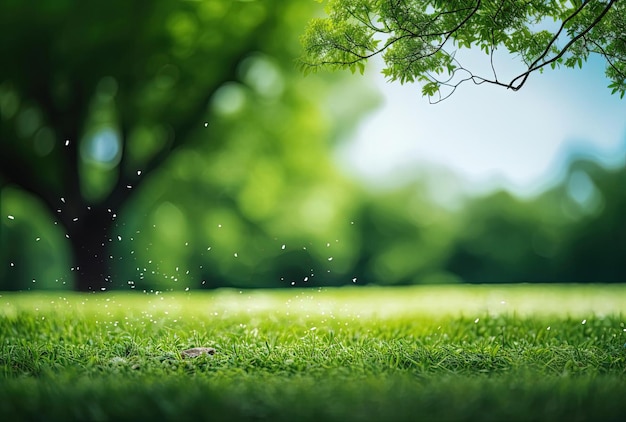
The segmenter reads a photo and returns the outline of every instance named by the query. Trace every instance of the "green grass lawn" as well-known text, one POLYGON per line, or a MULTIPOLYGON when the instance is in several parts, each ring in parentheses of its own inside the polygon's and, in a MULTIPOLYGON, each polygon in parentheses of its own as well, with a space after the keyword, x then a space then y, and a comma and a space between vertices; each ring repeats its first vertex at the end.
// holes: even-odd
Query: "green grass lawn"
POLYGON ((521 286, 460 286, 262 291, 219 290, 214 292, 77 294, 57 293, 0 293, 0 420, 97 421, 268 420, 302 421, 491 420, 601 421, 626 420, 626 286, 521 286), (180 351, 199 346, 214 347, 216 354, 184 359, 180 351))

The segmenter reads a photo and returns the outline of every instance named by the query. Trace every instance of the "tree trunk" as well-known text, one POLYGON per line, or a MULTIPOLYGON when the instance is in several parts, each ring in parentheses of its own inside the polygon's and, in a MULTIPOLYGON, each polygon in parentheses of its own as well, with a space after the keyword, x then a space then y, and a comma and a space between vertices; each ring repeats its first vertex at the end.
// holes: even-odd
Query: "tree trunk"
POLYGON ((73 271, 75 275, 75 290, 90 292, 107 290, 111 285, 111 260, 109 249, 111 241, 111 230, 115 215, 104 207, 95 207, 87 211, 80 219, 71 221, 68 233, 73 255, 73 271))

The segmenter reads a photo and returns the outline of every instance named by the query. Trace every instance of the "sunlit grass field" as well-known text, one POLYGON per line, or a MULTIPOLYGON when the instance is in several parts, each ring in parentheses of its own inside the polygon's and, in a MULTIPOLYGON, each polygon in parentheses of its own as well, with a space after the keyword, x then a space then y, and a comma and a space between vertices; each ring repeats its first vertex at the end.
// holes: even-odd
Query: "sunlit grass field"
POLYGON ((66 293, 0 293, 0 420, 86 421, 281 420, 287 421, 514 420, 578 421, 626 419, 626 286, 516 286, 447 286, 396 288, 355 288, 264 291, 219 290, 215 292, 70 294, 66 293), (186 359, 180 352, 191 347, 214 347, 215 354, 186 359))

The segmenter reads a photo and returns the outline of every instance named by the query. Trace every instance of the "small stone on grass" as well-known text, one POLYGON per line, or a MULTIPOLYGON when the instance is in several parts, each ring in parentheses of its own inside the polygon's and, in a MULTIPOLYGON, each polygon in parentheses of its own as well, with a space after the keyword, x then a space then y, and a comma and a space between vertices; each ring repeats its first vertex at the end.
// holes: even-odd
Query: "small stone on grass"
POLYGON ((180 352, 181 356, 185 358, 194 358, 203 355, 214 355, 215 353, 215 349, 210 347, 194 347, 196 348, 191 348, 180 352))

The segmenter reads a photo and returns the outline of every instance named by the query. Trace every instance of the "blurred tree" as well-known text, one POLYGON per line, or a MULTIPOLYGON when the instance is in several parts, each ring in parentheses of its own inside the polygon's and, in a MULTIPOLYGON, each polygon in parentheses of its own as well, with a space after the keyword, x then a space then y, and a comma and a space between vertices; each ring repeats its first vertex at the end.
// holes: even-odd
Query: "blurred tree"
POLYGON ((428 194, 425 184, 416 181, 407 185, 385 192, 372 192, 366 195, 355 219, 359 230, 359 261, 355 271, 361 283, 375 283, 393 285, 416 284, 451 278, 442 274, 442 268, 453 244, 455 228, 453 213, 436 204, 428 194))
POLYGON ((623 262, 626 255, 626 223, 623 217, 626 212, 626 193, 623 188, 626 183, 626 166, 613 169, 608 169, 587 158, 572 161, 562 182, 554 189, 544 194, 539 200, 550 198, 560 206, 556 207, 562 212, 562 221, 568 222, 564 232, 562 244, 554 258, 558 267, 558 280, 576 282, 626 282, 626 267, 623 262))
POLYGON ((459 230, 452 249, 444 268, 467 282, 474 283, 537 282, 552 282, 555 274, 551 267, 558 241, 559 232, 552 219, 546 219, 544 213, 551 212, 549 208, 538 207, 531 203, 523 201, 504 191, 499 191, 487 196, 473 199, 462 212, 460 216, 459 230))
POLYGON ((626 271, 622 261, 626 253, 626 226, 622 218, 626 210, 626 197, 622 188, 626 180, 626 168, 608 169, 589 159, 573 159, 566 168, 564 177, 554 186, 534 198, 522 200, 502 191, 482 197, 472 199, 457 217, 460 229, 455 238, 444 268, 468 282, 475 283, 531 282, 567 282, 602 283, 621 282, 626 281, 626 271))
POLYGON ((603 1, 545 1, 541 0, 521 1, 479 0, 469 1, 383 0, 329 0, 326 7, 328 18, 316 18, 311 21, 302 39, 306 52, 300 62, 305 73, 322 67, 363 71, 365 61, 381 53, 386 64, 383 73, 392 80, 423 82, 422 92, 436 102, 446 98, 463 82, 471 81, 477 84, 489 83, 515 90, 522 88, 531 73, 558 66, 581 67, 591 53, 598 54, 607 61, 606 73, 613 93, 618 92, 623 98, 626 89, 626 4, 617 0, 603 1), (519 73, 506 77, 497 68, 498 49, 520 58, 519 73), (478 46, 487 56, 484 70, 478 71, 469 67, 463 57, 462 50, 478 46))
POLYGON ((72 245, 78 290, 104 289, 110 273, 107 248, 112 239, 111 230, 120 208, 138 186, 199 128, 213 94, 225 83, 236 78, 236 67, 246 56, 260 47, 265 29, 272 27, 272 11, 257 3, 152 1, 128 2, 43 2, 35 7, 27 2, 3 2, 0 20, 4 35, 0 43, 0 55, 6 59, 0 72, 3 121, 0 166, 2 179, 34 194, 56 215, 72 245))
MULTIPOLYGON (((345 91, 329 88, 328 79, 295 85, 293 59, 301 50, 296 35, 311 15, 313 4, 251 1, 206 0, 197 2, 172 0, 87 2, 69 1, 40 1, 37 6, 15 0, 0 4, 0 56, 6 58, 0 71, 0 184, 22 189, 40 200, 62 230, 70 245, 77 290, 98 290, 112 287, 113 273, 134 283, 138 271, 144 282, 175 278, 179 268, 191 268, 188 278, 213 278, 215 285, 245 280, 273 254, 245 255, 245 247, 267 250, 266 237, 284 234, 284 239, 300 239, 292 228, 307 217, 304 203, 319 207, 319 200, 336 201, 340 187, 327 193, 328 180, 334 180, 327 151, 327 139, 341 135, 329 120, 342 116, 345 128, 371 100, 346 110, 345 91), (202 246, 204 253, 190 252, 190 246, 202 246), (208 242, 220 251, 210 257, 208 242), (325 173, 324 184, 310 181, 325 173), (313 192, 323 192, 323 198, 313 198, 313 192), (308 184, 318 189, 311 191, 302 188, 308 184), (233 265, 235 252, 240 259, 233 265)), ((323 214, 313 209, 310 227, 319 236, 320 220, 327 229, 338 226, 335 203, 331 205, 332 217, 322 221, 323 214)), ((24 208, 17 207, 15 224, 30 217, 24 208)), ((310 248, 309 254, 321 256, 319 248, 310 248)))

